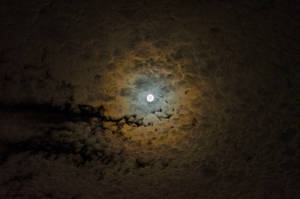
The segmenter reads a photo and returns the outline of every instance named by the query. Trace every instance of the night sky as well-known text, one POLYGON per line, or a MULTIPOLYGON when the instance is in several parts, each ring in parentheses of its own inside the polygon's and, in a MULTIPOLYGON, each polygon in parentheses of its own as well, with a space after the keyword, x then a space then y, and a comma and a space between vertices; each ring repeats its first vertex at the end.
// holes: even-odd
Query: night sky
POLYGON ((0 0, 0 199, 207 199, 300 199, 300 2, 296 0, 144 0, 33 0, 29 1, 11 0, 0 0), (148 95, 153 95, 153 101, 146 100, 148 95))

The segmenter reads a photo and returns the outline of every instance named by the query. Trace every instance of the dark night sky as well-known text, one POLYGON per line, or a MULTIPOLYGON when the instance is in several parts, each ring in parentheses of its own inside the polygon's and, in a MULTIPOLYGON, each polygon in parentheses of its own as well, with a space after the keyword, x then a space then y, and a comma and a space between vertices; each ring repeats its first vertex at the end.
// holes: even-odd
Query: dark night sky
POLYGON ((16 0, 1 0, 0 5, 0 198, 9 198, 120 199, 211 199, 264 199, 300 199, 300 39, 300 3, 295 0, 255 0, 251 1, 225 0, 191 0, 131 1, 113 0, 109 1, 51 0, 20 1, 16 0), (155 98, 151 103, 146 100, 147 94, 153 94, 155 98))

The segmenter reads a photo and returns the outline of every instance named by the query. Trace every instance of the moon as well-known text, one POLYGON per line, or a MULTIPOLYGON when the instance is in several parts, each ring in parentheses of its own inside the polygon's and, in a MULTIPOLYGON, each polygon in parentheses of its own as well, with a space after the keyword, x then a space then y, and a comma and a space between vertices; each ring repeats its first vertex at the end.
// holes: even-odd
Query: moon
POLYGON ((152 94, 148 94, 147 97, 147 101, 151 103, 152 102, 154 101, 154 96, 152 94))

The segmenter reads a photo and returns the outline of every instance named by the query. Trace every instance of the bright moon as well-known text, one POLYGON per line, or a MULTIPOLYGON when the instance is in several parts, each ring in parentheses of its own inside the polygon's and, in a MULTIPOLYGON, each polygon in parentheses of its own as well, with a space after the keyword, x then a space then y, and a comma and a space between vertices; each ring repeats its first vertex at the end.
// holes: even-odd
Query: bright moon
POLYGON ((148 94, 147 96, 147 100, 148 102, 152 102, 154 100, 154 96, 152 94, 148 94))

